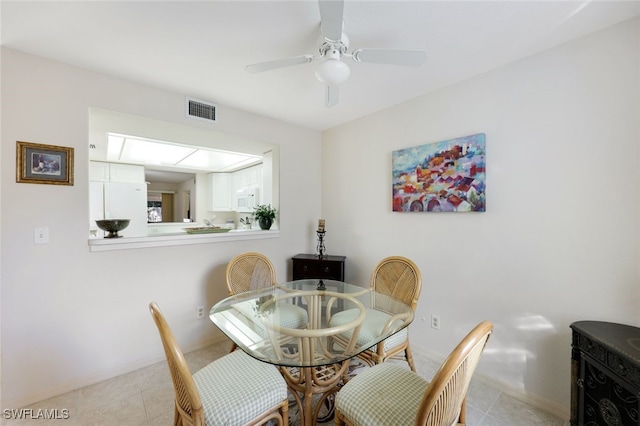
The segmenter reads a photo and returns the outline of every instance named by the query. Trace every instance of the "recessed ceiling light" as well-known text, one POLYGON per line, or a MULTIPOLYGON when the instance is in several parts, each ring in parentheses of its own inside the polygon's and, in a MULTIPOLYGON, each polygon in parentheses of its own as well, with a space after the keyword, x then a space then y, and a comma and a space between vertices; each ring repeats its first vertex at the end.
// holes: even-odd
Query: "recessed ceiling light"
POLYGON ((241 153, 217 150, 178 144, 169 142, 116 134, 108 134, 108 160, 113 161, 138 164, 170 166, 201 171, 231 171, 261 162, 262 156, 241 153))

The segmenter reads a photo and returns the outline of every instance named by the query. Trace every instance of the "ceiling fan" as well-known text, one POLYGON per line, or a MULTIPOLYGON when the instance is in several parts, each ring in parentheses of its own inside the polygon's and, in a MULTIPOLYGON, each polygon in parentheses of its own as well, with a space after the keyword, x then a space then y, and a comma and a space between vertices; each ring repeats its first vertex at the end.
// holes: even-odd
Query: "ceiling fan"
POLYGON ((339 94, 339 86, 347 80, 351 69, 340 59, 344 57, 350 57, 357 62, 413 66, 421 66, 426 60, 426 53, 422 50, 402 49, 366 48, 354 50, 348 54, 349 40, 343 32, 343 20, 344 0, 319 0, 319 4, 321 23, 320 27, 321 33, 317 55, 304 55, 283 59, 273 60, 246 66, 245 70, 252 73, 262 72, 285 67, 303 64, 316 60, 322 60, 316 70, 316 76, 318 80, 326 85, 325 103, 328 108, 338 104, 339 94))

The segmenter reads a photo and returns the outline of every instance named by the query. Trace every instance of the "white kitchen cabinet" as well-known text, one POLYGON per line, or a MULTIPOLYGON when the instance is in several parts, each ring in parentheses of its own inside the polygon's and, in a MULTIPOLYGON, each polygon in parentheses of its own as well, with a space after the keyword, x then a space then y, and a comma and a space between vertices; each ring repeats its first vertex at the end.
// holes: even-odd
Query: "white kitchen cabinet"
POLYGON ((262 164, 257 164, 257 165, 246 168, 233 173, 236 181, 236 189, 240 189, 244 187, 254 186, 259 188, 262 184, 262 164))
POLYGON ((234 193, 237 189, 248 186, 247 185, 247 180, 248 176, 244 168, 243 170, 239 170, 232 173, 232 179, 231 186, 234 193))
POLYGON ((89 171, 90 181, 105 182, 109 182, 110 163, 93 161, 90 161, 90 166, 89 171))
POLYGON ((262 171, 262 181, 260 187, 260 203, 262 204, 273 205, 274 203, 273 191, 274 181, 273 171, 274 165, 272 152, 270 151, 263 156, 262 171))
POLYGON ((89 172, 90 176, 90 181, 113 182, 138 183, 145 183, 145 177, 144 166, 140 165, 125 164, 93 161, 90 161, 90 168, 89 172))
MULTIPOLYGON (((254 166, 236 171, 232 173, 232 195, 234 198, 232 201, 235 207, 237 199, 235 197, 239 190, 244 190, 248 188, 257 188, 260 194, 262 187, 262 163, 254 166)), ((259 198, 255 203, 260 204, 259 198)))
POLYGON ((235 190, 242 189, 248 187, 260 187, 262 183, 262 164, 254 166, 236 171, 232 173, 233 177, 232 185, 235 190))
POLYGON ((133 183, 145 183, 145 175, 144 166, 133 165, 125 164, 120 164, 110 163, 110 172, 109 178, 110 182, 133 183))
POLYGON ((209 173, 210 196, 209 207, 209 211, 226 211, 253 212, 253 207, 247 209, 239 207, 238 200, 238 193, 245 193, 250 192, 257 195, 256 199, 251 205, 261 204, 261 198, 263 165, 259 164, 254 166, 229 173, 227 172, 223 173, 219 172, 209 173))
POLYGON ((258 165, 245 169, 244 169, 247 175, 247 185, 250 186, 260 187, 262 179, 262 165, 258 165))
POLYGON ((231 173, 209 173, 211 190, 210 207, 210 211, 233 211, 231 190, 232 190, 231 184, 232 177, 231 173))

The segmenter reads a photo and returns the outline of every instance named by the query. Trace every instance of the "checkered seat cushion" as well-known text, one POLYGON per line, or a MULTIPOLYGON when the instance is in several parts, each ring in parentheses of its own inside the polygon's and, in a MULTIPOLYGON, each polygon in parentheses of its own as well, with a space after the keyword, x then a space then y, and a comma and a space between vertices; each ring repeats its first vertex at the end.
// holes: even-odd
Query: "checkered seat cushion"
MULTIPOLYGON (((391 316, 383 311, 368 308, 366 311, 366 318, 361 328, 357 341, 357 346, 362 346, 379 336, 382 330, 391 316)), ((333 315, 330 321, 330 326, 337 326, 345 324, 354 320, 359 314, 359 310, 355 309, 350 309, 333 315)), ((405 328, 391 336, 384 341, 384 347, 385 351, 395 347, 406 341, 408 337, 408 329, 405 328)), ((350 339, 353 331, 349 331, 344 334, 345 339, 350 339)), ((375 350, 377 345, 375 345, 370 349, 375 350)))
POLYGON ((287 386, 281 374, 275 366, 256 360, 239 349, 213 362, 197 372, 193 376, 195 384, 198 389, 203 406, 206 425, 244 425, 253 419, 277 405, 287 398, 287 386))
POLYGON ((357 375, 352 379, 337 393, 335 401, 336 407, 351 423, 358 425, 377 426, 400 425, 414 425, 421 400, 429 384, 426 380, 402 366, 392 363, 381 363, 357 375))
MULTIPOLYGON (((293 304, 282 303, 277 306, 276 313, 269 312, 263 319, 273 322, 282 327, 293 329, 299 329, 307 327, 308 321, 308 315, 306 309, 293 304)), ((234 305, 234 308, 248 318, 254 318, 259 315, 255 303, 243 302, 234 305)), ((260 321, 251 321, 246 325, 263 338, 268 338, 268 332, 260 321)))
POLYGON ((291 304, 281 304, 278 306, 279 318, 279 326, 292 329, 305 328, 308 322, 308 317, 307 310, 299 306, 291 304))

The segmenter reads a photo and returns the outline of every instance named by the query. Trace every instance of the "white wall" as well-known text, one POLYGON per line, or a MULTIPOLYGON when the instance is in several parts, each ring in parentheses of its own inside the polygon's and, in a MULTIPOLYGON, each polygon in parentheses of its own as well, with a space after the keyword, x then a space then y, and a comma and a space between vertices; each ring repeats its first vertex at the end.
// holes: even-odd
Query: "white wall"
POLYGON ((195 348, 222 337, 209 319, 195 319, 195 306, 211 306, 227 294, 223 276, 227 260, 241 252, 251 250, 263 252, 274 261, 279 279, 289 278, 290 256, 314 249, 313 228, 320 213, 320 171, 321 139, 319 133, 219 105, 219 121, 215 125, 218 130, 263 143, 280 145, 280 237, 276 239, 90 253, 87 245, 88 191, 88 108, 93 107, 198 127, 212 124, 184 118, 184 99, 186 95, 199 97, 197 93, 176 94, 98 74, 10 50, 2 49, 2 120, 0 216, 1 241, 0 280, 2 291, 2 406, 14 408, 77 388, 147 364, 163 358, 160 342, 147 308, 149 301, 156 300, 165 313, 185 350, 195 348), (75 151, 75 186, 20 184, 15 183, 15 141, 24 141, 73 147, 75 151), (34 245, 34 227, 49 227, 50 244, 34 245))
POLYGON ((347 255, 347 280, 365 283, 377 261, 388 255, 405 255, 416 261, 423 274, 423 288, 415 320, 410 329, 413 348, 443 358, 472 326, 485 319, 495 322, 495 332, 477 371, 513 394, 524 396, 568 418, 570 394, 570 324, 576 320, 592 319, 640 325, 639 237, 640 47, 640 21, 636 19, 567 44, 323 133, 323 214, 327 223, 327 250, 332 254, 347 255), (483 213, 392 213, 391 154, 394 150, 482 132, 487 134, 487 211, 483 213), (424 320, 434 313, 441 316, 441 330, 436 332, 424 320))

